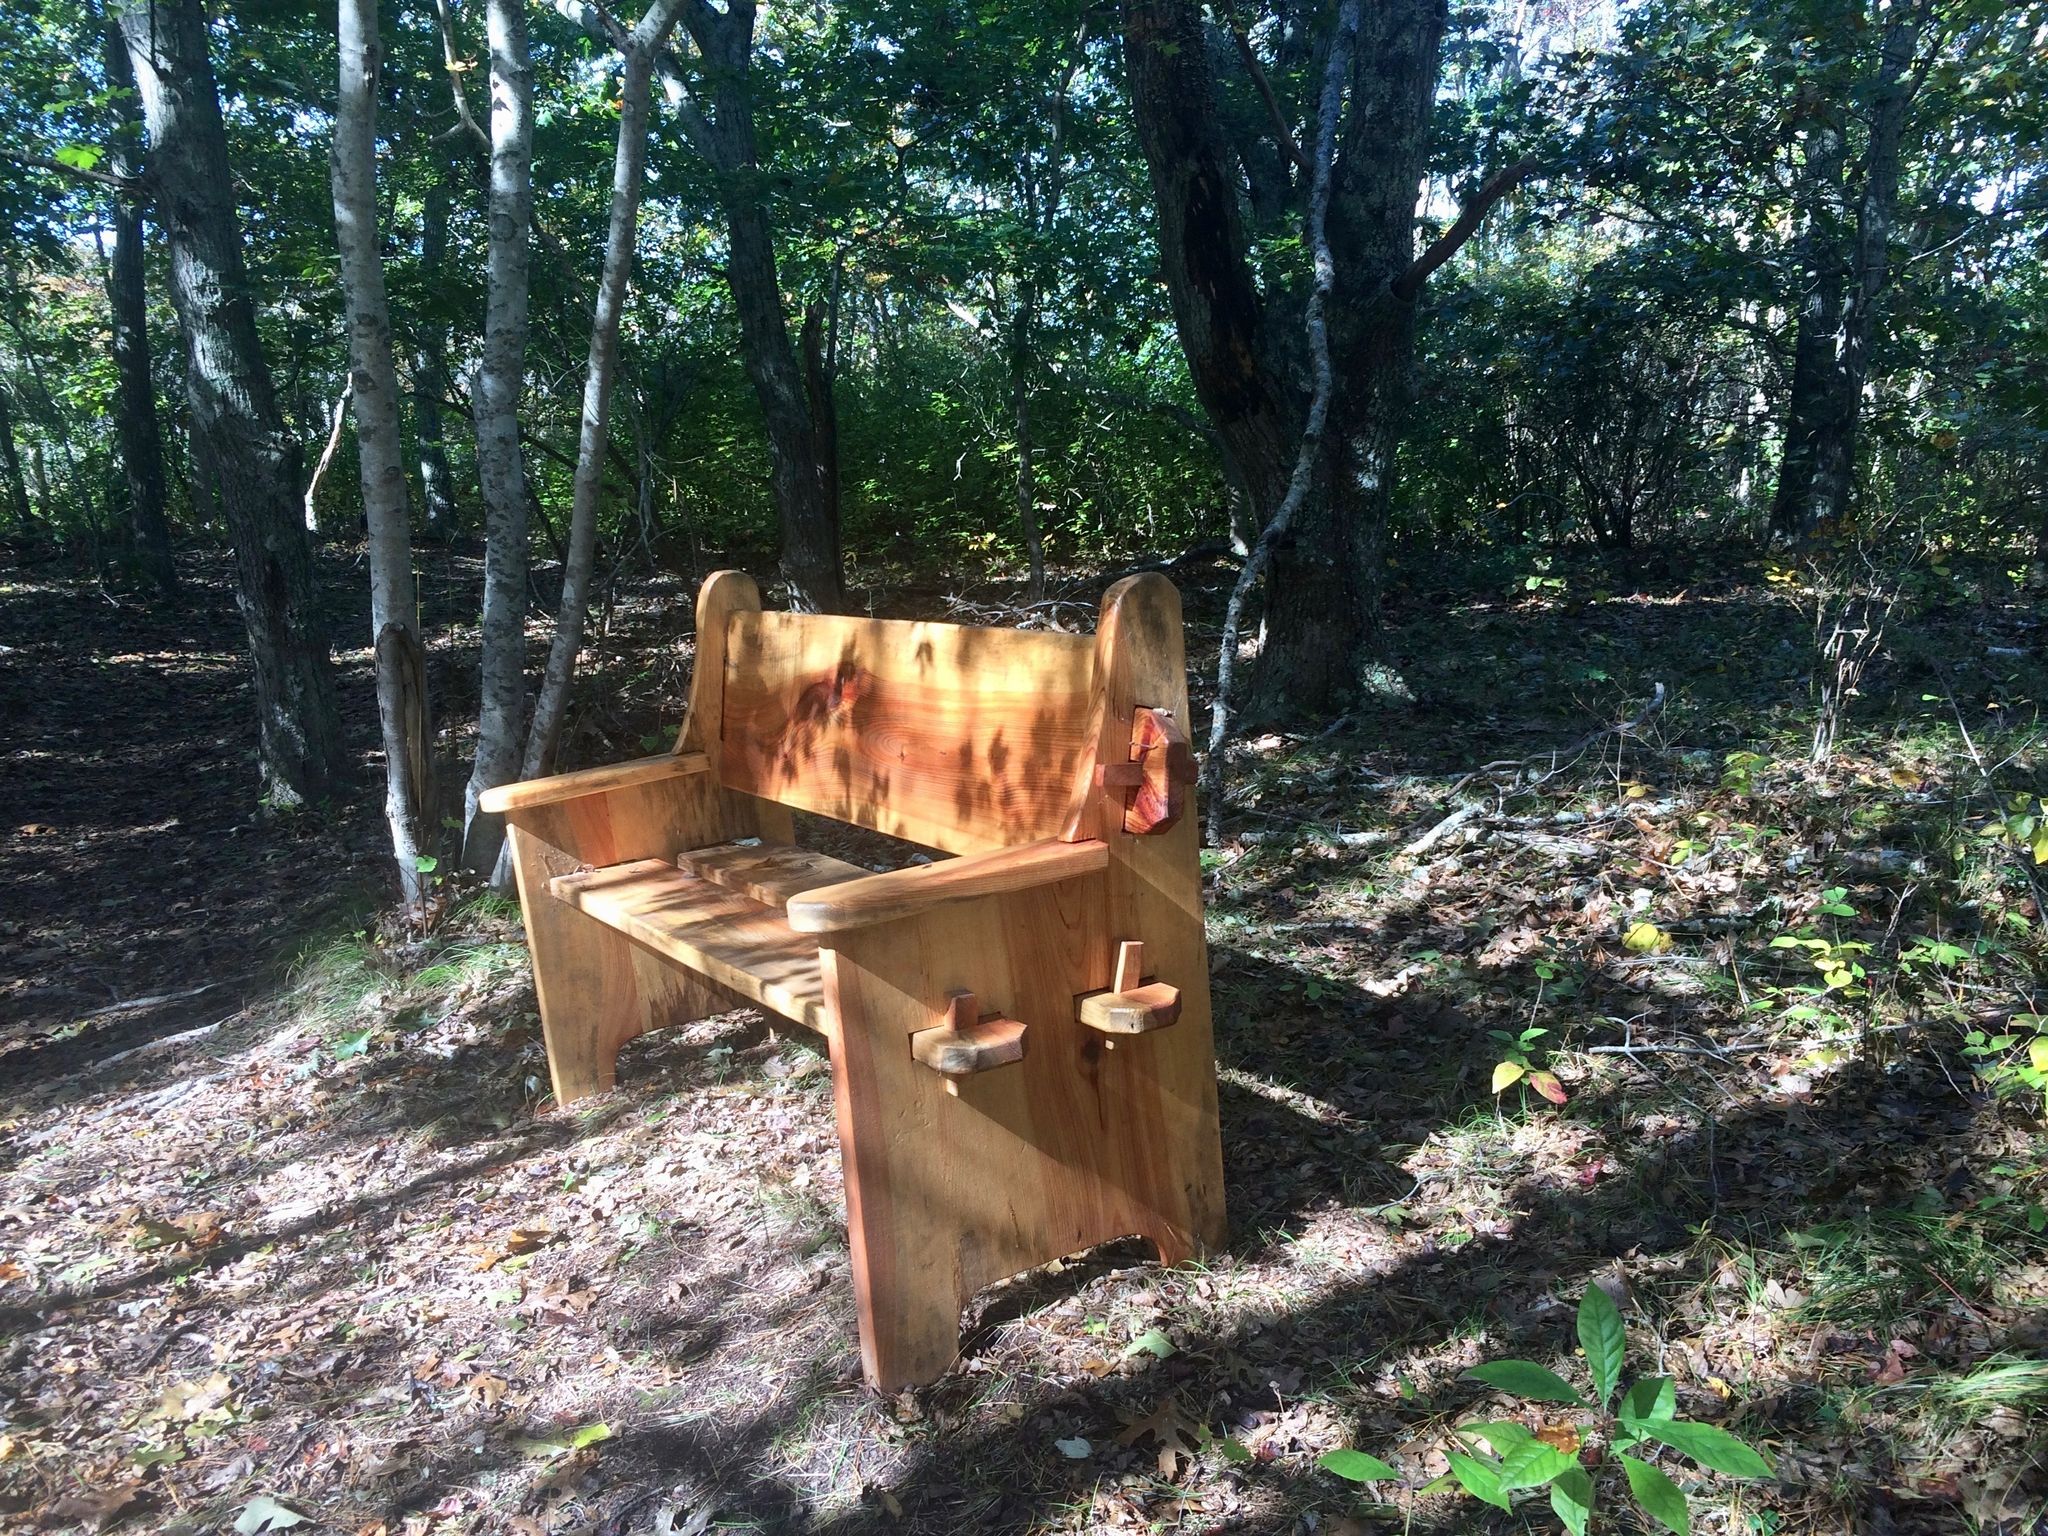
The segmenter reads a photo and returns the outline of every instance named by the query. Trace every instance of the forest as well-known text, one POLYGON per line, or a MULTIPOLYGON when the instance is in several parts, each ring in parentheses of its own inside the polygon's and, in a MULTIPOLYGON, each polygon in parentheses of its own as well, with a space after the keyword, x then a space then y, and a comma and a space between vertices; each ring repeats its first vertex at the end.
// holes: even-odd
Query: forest
MULTIPOLYGON (((2048 4, 2017 0, 682 0, 10 0, 0 35, 0 1530, 341 1531, 367 1536, 908 1531, 1979 1533, 2048 1532, 2048 4), (855 1150, 848 1068, 862 939, 824 937, 820 1039, 731 978, 579 1079, 565 1066, 567 1010, 655 994, 646 935, 618 941, 622 982, 548 957, 548 903, 633 858, 535 842, 532 781, 585 769, 738 781, 740 706, 783 635, 963 634, 961 657, 1179 656, 1144 715, 1174 780, 1160 841, 1186 853, 1193 961, 1155 937, 1071 994, 1173 993, 1159 1036, 1102 1045, 1105 1078, 1197 1043, 1229 1234, 1180 1254, 1148 1228, 964 1290, 958 1360, 928 1382, 878 1378, 873 1333, 883 1177, 855 1150)), ((984 847, 785 790, 771 814, 655 851, 797 841, 840 875, 968 881, 984 847)), ((1012 682, 1015 740, 1108 732, 1099 659, 1095 718, 1012 682)), ((933 1220, 1005 1190, 970 1136, 933 1220)), ((958 791, 960 825, 1007 786, 1003 735, 958 791)), ((1000 1089, 949 1078, 931 1114, 999 1120, 1000 1089)), ((847 643, 823 710, 884 709, 847 643)), ((982 1275, 981 1237, 964 1228, 948 1273, 982 1275)), ((926 930, 927 968, 981 964, 926 930)), ((1101 1137, 1151 1133, 1107 1099, 1101 1137)))

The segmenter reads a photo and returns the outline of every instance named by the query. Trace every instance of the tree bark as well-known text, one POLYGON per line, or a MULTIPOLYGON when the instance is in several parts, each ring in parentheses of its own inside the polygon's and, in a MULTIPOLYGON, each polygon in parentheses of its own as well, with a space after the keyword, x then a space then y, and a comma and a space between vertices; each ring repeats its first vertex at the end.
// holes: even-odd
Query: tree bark
POLYGON ((1327 499, 1275 561, 1274 589, 1288 595, 1271 609, 1257 687, 1268 707, 1302 696, 1329 710, 1347 693, 1380 700, 1412 698, 1388 651, 1380 624, 1385 577, 1385 547, 1397 470, 1396 456, 1412 397, 1416 307, 1425 274, 1414 271, 1417 202, 1427 168, 1430 120, 1439 76, 1445 0, 1389 0, 1366 9, 1353 62, 1351 96, 1332 194, 1331 248, 1344 298, 1333 316, 1331 344, 1337 385, 1331 408, 1327 499))
MULTIPOLYGON (((454 532, 454 499, 440 401, 448 394, 447 327, 435 304, 419 325, 419 347, 413 371, 413 401, 425 530, 430 537, 445 539, 454 532)), ((447 257, 450 192, 445 174, 430 186, 425 200, 421 250, 422 264, 430 283, 439 283, 447 257)))
POLYGON ((1844 140, 1840 120, 1831 111, 1818 113, 1803 130, 1801 162, 1795 174, 1801 225, 1797 248, 1802 289, 1796 307, 1793 366, 1787 403, 1785 432, 1771 514, 1771 531, 1777 539, 1796 543, 1811 534, 1815 513, 1814 490, 1818 445, 1829 415, 1841 405, 1839 341, 1847 262, 1844 246, 1844 140))
MULTIPOLYGON (((1314 479, 1286 536, 1273 550, 1265 645, 1254 678, 1260 709, 1273 715, 1331 713, 1349 695, 1406 692, 1378 649, 1377 615, 1396 449, 1410 392, 1416 296, 1427 273, 1415 271, 1414 229, 1446 11, 1444 0, 1390 0, 1368 8, 1352 64, 1329 218, 1335 285, 1328 316, 1336 384, 1314 479)), ((1259 294, 1248 258, 1234 159, 1224 141, 1201 8, 1183 0, 1124 0, 1126 70, 1138 132, 1153 179, 1162 265, 1194 385, 1232 471, 1264 525, 1286 493, 1307 402, 1295 379, 1292 301, 1259 294)))
POLYGON ((259 772, 265 798, 282 807, 323 798, 341 777, 344 759, 324 627, 318 615, 309 545, 298 517, 297 452, 285 431, 256 327, 254 300, 245 265, 217 87, 208 53, 208 31, 199 0, 123 0, 116 14, 140 92, 149 141, 155 205, 170 253, 171 293, 185 343, 187 392, 194 454, 217 489, 236 554, 239 604, 250 643, 260 730, 259 772))
POLYGON ((1821 231, 1808 266, 1811 286, 1801 307, 1779 484, 1773 507, 1773 533, 1798 543, 1844 524, 1854 489, 1856 448, 1864 389, 1869 377, 1877 306, 1886 285, 1901 172, 1901 146, 1915 88, 1907 79, 1922 30, 1923 12, 1917 9, 1894 17, 1885 28, 1871 95, 1868 136, 1861 181, 1856 190, 1853 244, 1845 241, 1849 197, 1842 178, 1843 134, 1833 116, 1816 126, 1808 140, 1807 159, 1813 182, 1808 228, 1821 231))
POLYGON ((1027 600, 1035 603, 1045 596, 1045 566, 1042 535, 1037 517, 1035 477, 1035 447, 1032 436, 1031 383, 1032 338, 1036 304, 1035 294, 1028 283, 1021 287, 1012 317, 1009 356, 1013 398, 1013 434, 1015 441, 1015 504, 1020 536, 1026 552, 1028 568, 1027 600))
POLYGON ((838 465, 825 454, 832 431, 813 414, 801 364, 792 346, 776 268, 774 240, 762 194, 750 75, 756 7, 751 0, 729 0, 722 12, 701 0, 688 0, 682 18, 707 66, 709 116, 691 105, 683 117, 687 136, 714 172, 728 230, 727 278, 739 319, 742 359, 760 405, 770 451, 772 492, 782 529, 781 567, 793 609, 830 612, 845 606, 834 493, 838 465))
POLYGON ((495 873, 505 841, 502 817, 481 814, 476 803, 483 791, 512 780, 519 770, 526 707, 525 632, 529 562, 528 494, 518 419, 527 339, 532 191, 533 81, 523 0, 488 0, 487 22, 490 63, 490 177, 485 334, 475 385, 475 431, 486 528, 485 582, 481 630, 480 707, 476 756, 465 793, 463 865, 477 874, 495 873))
POLYGON ((385 754, 386 814, 400 881, 407 902, 417 908, 430 885, 421 866, 431 815, 431 747, 425 662, 412 569, 410 514, 390 316, 378 226, 375 170, 377 89, 381 63, 377 0, 338 0, 339 87, 331 166, 337 245, 347 314, 371 585, 371 622, 379 719, 385 754))
POLYGON ((603 267, 593 312, 577 463, 573 478, 571 533, 556 628, 535 705, 522 766, 522 777, 539 776, 550 764, 564 715, 587 612, 590 579, 595 555, 597 506, 602 486, 607 431, 625 297, 633 261, 644 166, 653 57, 675 22, 680 0, 655 0, 627 39, 620 92, 620 116, 609 224, 603 267))
POLYGON ((4 469, 10 507, 24 545, 34 543, 36 531, 16 439, 9 390, 0 384, 0 469, 4 469))
MULTIPOLYGON (((113 194, 113 248, 108 276, 113 356, 117 378, 116 429, 129 501, 130 525, 140 570, 164 600, 174 597, 177 586, 166 507, 165 477, 148 337, 142 202, 133 194, 117 192, 113 194)), ((137 176, 142 123, 135 97, 133 71, 117 28, 110 20, 106 26, 104 57, 109 86, 113 89, 116 123, 110 157, 113 173, 126 179, 137 176)))

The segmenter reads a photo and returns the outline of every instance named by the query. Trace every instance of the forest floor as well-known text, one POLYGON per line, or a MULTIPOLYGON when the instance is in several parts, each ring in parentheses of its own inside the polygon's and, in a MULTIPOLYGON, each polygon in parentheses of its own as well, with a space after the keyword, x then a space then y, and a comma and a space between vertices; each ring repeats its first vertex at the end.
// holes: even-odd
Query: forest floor
MULTIPOLYGON (((1501 1412, 1469 1367, 1523 1356, 1583 1383, 1571 1317, 1595 1282, 1624 1303, 1631 1370, 1671 1376, 1680 1413, 1723 1425, 1771 1454, 1774 1478, 1739 1484, 1662 1455, 1707 1532, 2038 1532, 2048 1509, 2048 1132, 2028 1045, 2047 1005, 2043 897, 2013 797, 2048 793, 2048 623, 1999 570, 1955 570, 1892 633, 1829 767, 1810 768, 1809 625, 1765 567, 1635 574, 1587 565, 1406 599, 1393 634, 1422 704, 1246 744, 1227 844, 1207 856, 1231 1247, 1205 1264, 1166 1272, 1118 1244, 980 1297, 962 1366, 927 1390, 879 1399, 860 1386, 828 1072, 817 1049, 741 1012, 628 1045, 614 1092, 564 1113, 550 1104, 517 912, 457 891, 424 935, 390 922, 374 790, 343 814, 256 815, 247 698, 223 564, 193 559, 187 606, 163 617, 84 582, 14 572, 0 589, 0 1528, 627 1536, 627 1532, 1101 1530, 1510 1532, 1561 1528, 1539 1497, 1506 1512, 1422 1486, 1444 1471, 1454 1425, 1501 1412), (1355 1489, 1318 1464, 1347 1445, 1391 1461, 1402 1480, 1355 1489)), ((688 582, 636 582, 594 638, 565 765, 640 753, 674 733, 688 667, 688 582)), ((441 556, 427 598, 442 719, 473 713, 475 562, 441 556)), ((365 650, 342 649, 345 712, 366 766, 374 737, 365 650)), ((999 591, 962 610, 926 587, 889 611, 1003 618, 999 591)), ((1191 655, 1214 654, 1214 581, 1191 591, 1191 655)), ((1608 1465, 1595 1529, 1640 1529, 1608 1465)), ((1086 624, 1098 587, 1077 580, 1059 618, 1086 624)), ((326 556, 334 592, 364 585, 341 551, 326 556)), ((337 598, 336 632, 354 646, 362 615, 337 598)))

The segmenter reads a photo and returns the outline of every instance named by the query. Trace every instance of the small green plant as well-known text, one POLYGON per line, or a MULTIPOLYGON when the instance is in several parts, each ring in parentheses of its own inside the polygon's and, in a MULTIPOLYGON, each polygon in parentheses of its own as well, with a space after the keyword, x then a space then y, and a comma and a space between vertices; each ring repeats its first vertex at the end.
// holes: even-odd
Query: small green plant
POLYGON ((2011 798, 2005 815, 1992 823, 1988 829, 1988 835, 2030 854, 2035 865, 2048 864, 2048 798, 2021 794, 2011 798))
MULTIPOLYGON (((1656 1445, 1676 1450, 1705 1470, 1743 1479, 1768 1477, 1772 1469, 1764 1457, 1731 1432, 1677 1416, 1674 1381, 1667 1377, 1644 1377, 1620 1389, 1626 1351, 1625 1328, 1618 1307, 1597 1285, 1586 1288, 1576 1322, 1597 1406, 1561 1377, 1535 1362, 1508 1359, 1475 1367, 1464 1375, 1531 1403, 1561 1405, 1599 1415, 1586 1422, 1572 1415, 1534 1430, 1513 1420, 1480 1421, 1457 1427, 1458 1447, 1445 1450, 1450 1470, 1418 1491, 1426 1494, 1458 1487, 1498 1509, 1511 1510, 1513 1493, 1547 1489, 1551 1507, 1573 1536, 1586 1536, 1593 1519, 1599 1480, 1618 1463, 1632 1499, 1648 1516, 1678 1536, 1689 1536, 1690 1512, 1686 1494, 1642 1453, 1656 1445)), ((1396 1479, 1396 1469, 1361 1452, 1346 1450, 1327 1453, 1318 1464, 1335 1475, 1360 1484, 1396 1479)))
POLYGON ((1568 1096, 1554 1073, 1537 1068, 1532 1057, 1537 1041, 1550 1032, 1546 1028, 1531 1026, 1514 1035, 1502 1030, 1488 1031, 1502 1054, 1492 1073, 1491 1090, 1497 1096, 1518 1082, 1525 1082, 1550 1102, 1562 1105, 1568 1096))
POLYGON ((1980 1029, 1968 1030, 1962 1050, 1998 1097, 2002 1099, 2022 1090, 2041 1094, 2044 1112, 2048 1112, 2048 1015, 2015 1012, 2008 1020, 2009 1029, 1993 1036, 1980 1029))

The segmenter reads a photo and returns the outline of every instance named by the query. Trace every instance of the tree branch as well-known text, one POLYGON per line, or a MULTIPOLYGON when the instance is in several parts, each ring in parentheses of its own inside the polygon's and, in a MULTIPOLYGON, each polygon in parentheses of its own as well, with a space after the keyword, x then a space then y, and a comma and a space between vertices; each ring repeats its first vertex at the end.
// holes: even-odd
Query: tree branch
POLYGON ((1315 170, 1314 164, 1298 144, 1289 128, 1269 78, 1252 47, 1246 29, 1232 12, 1228 17, 1229 26, 1240 57, 1267 109, 1280 144, 1293 162, 1303 174, 1312 178, 1315 170))
POLYGON ((148 191, 146 177, 139 175, 130 176, 98 171, 71 165, 46 157, 0 149, 0 158, 28 168, 42 170, 108 187, 131 196, 144 196, 148 191))
POLYGON ((1428 278, 1451 258, 1476 232, 1486 214, 1504 196, 1538 167, 1533 160, 1523 159, 1497 172, 1483 184, 1467 203, 1456 220, 1391 286, 1396 297, 1410 303, 1417 297, 1428 278))

